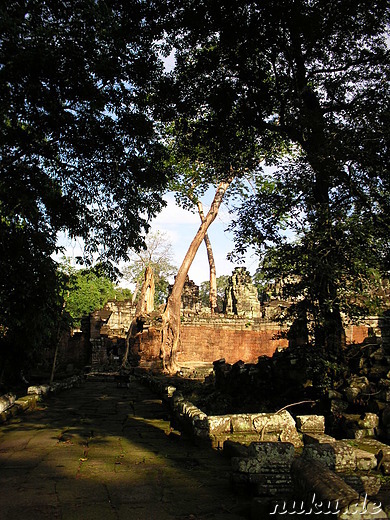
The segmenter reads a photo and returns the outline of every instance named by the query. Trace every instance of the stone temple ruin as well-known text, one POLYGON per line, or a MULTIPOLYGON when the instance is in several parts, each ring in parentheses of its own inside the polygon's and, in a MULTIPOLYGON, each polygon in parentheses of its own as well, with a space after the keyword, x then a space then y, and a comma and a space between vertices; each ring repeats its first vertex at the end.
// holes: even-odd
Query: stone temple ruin
MULTIPOLYGON (((335 385, 323 386, 321 399, 306 401, 315 385, 307 378, 318 356, 314 351, 312 360, 305 348, 296 341, 289 345, 287 324, 282 326, 275 318, 290 305, 276 295, 263 303, 259 301, 248 272, 237 267, 229 280, 222 313, 211 315, 210 310, 201 305, 198 286, 188 279, 183 292, 181 314, 181 345, 177 357, 184 376, 191 376, 190 368, 196 366, 195 376, 202 380, 207 373, 210 401, 204 401, 192 390, 185 392, 188 379, 181 377, 167 378, 157 370, 161 365, 160 355, 161 325, 158 312, 148 314, 142 328, 131 341, 131 370, 118 371, 125 348, 126 336, 135 315, 135 307, 130 301, 110 302, 102 309, 91 314, 86 330, 92 350, 92 376, 101 371, 116 369, 117 385, 126 388, 134 379, 150 386, 169 406, 172 432, 187 432, 197 445, 207 444, 230 458, 230 478, 233 488, 252 496, 251 520, 278 517, 288 514, 300 514, 309 518, 388 518, 390 502, 390 326, 386 319, 370 318, 361 325, 347 327, 346 336, 351 354, 346 372, 340 375, 335 385), (233 394, 241 406, 244 400, 241 396, 256 395, 261 406, 254 409, 224 409, 220 405, 212 407, 220 394, 225 401, 233 394), (297 387, 304 396, 294 393, 297 387), (313 410, 309 407, 308 402, 317 407, 313 410)), ((325 366, 320 369, 331 373, 333 367, 325 366)), ((34 388, 34 393, 43 393, 42 388, 34 388)), ((110 377, 105 372, 97 377, 110 377)))
MULTIPOLYGON (((178 364, 184 367, 194 363, 211 365, 217 359, 224 358, 228 364, 240 361, 247 363, 254 363, 262 356, 272 356, 275 351, 286 348, 289 344, 287 337, 289 323, 282 325, 275 318, 288 307, 290 303, 277 296, 261 303, 258 298, 256 289, 252 283, 250 275, 245 268, 236 268, 229 280, 225 296, 223 312, 211 315, 209 308, 202 306, 199 296, 199 287, 187 277, 182 294, 181 313, 181 345, 177 355, 178 364)), ((117 364, 124 352, 126 335, 135 313, 135 306, 129 301, 120 302, 110 301, 100 310, 93 312, 90 317, 90 342, 92 346, 92 367, 97 369, 111 363, 117 364)), ((157 368, 161 365, 160 354, 160 324, 155 314, 151 313, 150 318, 144 323, 142 332, 137 335, 131 346, 132 358, 135 364, 145 367, 157 368)), ((369 319, 364 325, 347 327, 346 334, 348 343, 363 341, 371 327, 377 326, 369 319)))

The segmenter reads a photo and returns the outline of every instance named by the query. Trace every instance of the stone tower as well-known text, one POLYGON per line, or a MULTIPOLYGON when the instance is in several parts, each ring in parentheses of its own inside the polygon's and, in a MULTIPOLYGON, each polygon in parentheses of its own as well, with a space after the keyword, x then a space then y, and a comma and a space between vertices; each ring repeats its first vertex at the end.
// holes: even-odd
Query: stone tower
POLYGON ((234 269, 231 277, 229 278, 228 285, 225 292, 224 311, 227 314, 233 314, 242 317, 253 318, 257 318, 261 317, 260 303, 257 294, 257 289, 253 286, 250 274, 244 267, 238 267, 234 269))

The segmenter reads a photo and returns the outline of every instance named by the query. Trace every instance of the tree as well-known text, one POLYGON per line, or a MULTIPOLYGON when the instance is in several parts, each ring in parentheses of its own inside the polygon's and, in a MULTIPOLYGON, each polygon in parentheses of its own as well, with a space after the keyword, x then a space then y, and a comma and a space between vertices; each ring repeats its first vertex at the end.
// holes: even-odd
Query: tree
POLYGON ((72 319, 72 324, 76 327, 80 326, 81 319, 96 310, 103 308, 109 299, 115 299, 117 293, 113 281, 105 274, 103 269, 98 265, 93 268, 85 269, 77 269, 67 263, 60 266, 61 270, 67 278, 66 288, 67 294, 65 307, 65 311, 68 312, 72 319))
MULTIPOLYGON (((356 285, 356 272, 362 257, 368 267, 386 269, 388 265, 389 193, 389 129, 386 121, 389 114, 389 50, 385 40, 390 8, 387 1, 379 0, 373 2, 336 0, 330 3, 308 0, 275 0, 202 4, 194 14, 192 2, 183 0, 174 15, 172 42, 176 46, 178 90, 183 92, 179 106, 183 131, 187 124, 184 118, 198 114, 198 137, 223 152, 233 144, 224 131, 230 124, 236 135, 250 136, 252 142, 269 151, 268 160, 277 170, 270 178, 259 175, 255 193, 245 200, 236 232, 238 254, 253 242, 263 249, 274 244, 282 256, 288 250, 294 251, 294 265, 301 279, 296 288, 308 304, 315 323, 316 343, 337 354, 342 346, 341 291, 346 278, 356 285), (299 241, 294 246, 286 229, 299 228, 299 241), (280 158, 281 149, 290 154, 290 160, 280 158), (361 240, 364 235, 369 247, 361 240)), ((182 131, 185 139, 192 134, 182 131)))
MULTIPOLYGON (((103 262, 126 257, 129 246, 140 248, 150 219, 163 206, 160 195, 165 179, 161 166, 164 152, 146 103, 162 67, 153 42, 159 38, 161 28, 154 21, 157 6, 141 1, 88 1, 84 0, 53 2, 30 0, 26 2, 2 3, 0 14, 0 130, 1 156, 0 203, 2 248, 0 296, 2 339, 1 350, 18 349, 15 342, 21 335, 22 323, 42 323, 45 304, 18 306, 14 298, 32 298, 38 285, 48 302, 58 291, 54 283, 56 268, 50 257, 56 250, 57 233, 65 229, 71 237, 82 236, 86 245, 86 256, 91 260, 97 253, 103 262), (22 249, 21 262, 18 254, 22 249)), ((26 347, 23 339, 20 349, 26 347)))
MULTIPOLYGON (((205 218, 201 196, 204 195, 210 181, 206 171, 198 164, 192 168, 186 159, 179 158, 173 152, 171 159, 175 164, 178 171, 176 177, 171 178, 170 187, 174 192, 176 201, 180 206, 191 211, 197 211, 202 224, 205 218)), ((211 242, 208 233, 206 233, 204 239, 209 266, 209 306, 212 315, 217 309, 217 289, 216 266, 211 242)))
MULTIPOLYGON (((228 282, 229 276, 225 275, 222 275, 216 278, 216 306, 219 310, 223 310, 223 304, 225 296, 225 291, 228 282)), ((210 300, 210 281, 205 281, 200 284, 199 296, 200 300, 204 306, 209 306, 210 300)))
POLYGON ((146 236, 145 243, 145 249, 132 253, 132 261, 122 268, 122 275, 123 279, 135 285, 135 289, 133 293, 133 302, 136 301, 144 280, 146 268, 149 266, 153 269, 155 289, 154 301, 156 306, 158 306, 165 302, 168 295, 169 279, 176 273, 177 269, 173 264, 173 255, 172 246, 166 234, 160 231, 150 233, 146 236))
POLYGON ((225 193, 231 184, 233 176, 225 181, 220 182, 217 188, 213 201, 209 210, 191 243, 177 274, 164 311, 162 315, 162 327, 161 354, 164 370, 171 373, 177 371, 176 355, 178 347, 180 343, 180 319, 181 297, 184 284, 190 267, 200 245, 203 241, 209 227, 216 218, 225 193))

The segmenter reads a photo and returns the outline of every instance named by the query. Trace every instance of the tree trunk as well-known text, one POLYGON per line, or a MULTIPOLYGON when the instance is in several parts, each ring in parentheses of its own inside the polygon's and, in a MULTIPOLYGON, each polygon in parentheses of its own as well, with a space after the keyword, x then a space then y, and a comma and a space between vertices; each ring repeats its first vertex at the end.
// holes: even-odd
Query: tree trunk
MULTIPOLYGON (((209 265, 210 283, 209 299, 210 305, 210 309, 212 316, 216 310, 218 312, 217 301, 217 292, 216 271, 215 262, 211 242, 207 233, 205 234, 204 240, 206 247, 209 265)), ((200 218, 203 224, 205 218, 202 203, 199 201, 197 201, 197 205, 200 218)))
POLYGON ((137 303, 135 315, 130 325, 126 338, 126 348, 122 363, 122 369, 126 366, 128 359, 131 338, 135 336, 139 331, 139 325, 142 319, 144 319, 146 315, 153 311, 154 307, 154 295, 155 289, 153 269, 149 266, 147 266, 145 271, 144 280, 142 285, 140 297, 137 303))
POLYGON ((164 311, 162 317, 161 357, 164 371, 171 373, 177 372, 176 354, 180 340, 180 319, 181 297, 183 287, 190 267, 200 245, 204 239, 209 227, 216 217, 225 193, 234 178, 232 176, 229 180, 220 183, 216 191, 213 201, 209 210, 191 243, 176 277, 164 311))
POLYGON ((49 383, 51 386, 54 380, 57 361, 61 336, 61 330, 62 320, 66 305, 67 300, 69 297, 69 291, 67 291, 67 294, 63 302, 56 333, 56 345, 55 350, 52 367, 49 383))

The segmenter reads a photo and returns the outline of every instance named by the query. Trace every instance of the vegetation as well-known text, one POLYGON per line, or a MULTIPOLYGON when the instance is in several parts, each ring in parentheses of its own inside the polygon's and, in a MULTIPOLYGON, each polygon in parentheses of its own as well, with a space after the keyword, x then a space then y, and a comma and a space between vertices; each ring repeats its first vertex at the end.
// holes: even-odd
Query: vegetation
MULTIPOLYGON (((163 316, 162 357, 166 370, 173 370, 180 331, 180 296, 190 265, 217 213, 227 190, 250 173, 253 181, 235 191, 239 219, 233 223, 238 256, 250 245, 258 248, 262 264, 272 278, 286 276, 285 288, 296 298, 295 315, 314 323, 314 343, 337 356, 343 344, 342 313, 353 316, 367 309, 363 296, 376 280, 380 283, 389 270, 390 185, 389 164, 390 65, 388 38, 390 8, 387 0, 283 0, 206 2, 195 5, 193 0, 167 2, 80 0, 55 3, 32 0, 26 3, 9 2, 0 8, 0 141, 2 146, 0 189, 0 375, 15 374, 45 346, 55 343, 66 287, 53 259, 59 231, 83 238, 87 266, 99 261, 107 274, 112 263, 127 258, 130 247, 137 252, 143 248, 150 220, 164 205, 161 196, 169 181, 195 185, 197 192, 190 204, 199 202, 198 192, 213 184, 216 193, 209 212, 202 216, 198 231, 179 270, 163 316), (176 67, 165 75, 159 54, 176 51, 176 67)), ((78 274, 79 301, 73 303, 74 317, 88 307, 82 287, 97 301, 112 291, 107 280, 97 280, 90 269, 78 274)), ((157 275, 157 302, 165 297, 167 272, 157 275)), ((135 269, 130 276, 136 282, 142 272, 135 269)))
POLYGON ((120 301, 127 298, 131 298, 132 295, 130 289, 125 289, 115 286, 114 282, 109 278, 102 267, 98 265, 93 268, 85 269, 78 269, 73 267, 68 263, 60 265, 66 284, 64 289, 66 294, 65 299, 65 310, 71 317, 73 327, 79 327, 81 324, 81 319, 94 311, 102 308, 111 299, 115 299, 120 301))
POLYGON ((133 293, 133 302, 138 301, 139 292, 142 286, 144 280, 146 268, 151 267, 153 271, 155 288, 154 302, 156 307, 164 303, 168 295, 169 284, 177 269, 173 264, 173 258, 172 247, 166 234, 158 231, 148 234, 145 240, 145 248, 137 252, 133 252, 131 256, 131 261, 122 268, 122 275, 123 279, 135 285, 135 289, 133 293))
POLYGON ((295 308, 298 317, 303 312, 314 322, 315 344, 337 355, 343 343, 342 311, 346 310, 342 303, 344 289, 360 290, 374 269, 385 274, 388 268, 389 162, 389 129, 386 121, 389 114, 389 51, 386 38, 390 11, 388 2, 381 0, 372 2, 291 0, 267 0, 260 5, 256 2, 205 4, 193 14, 191 1, 183 1, 175 14, 172 40, 177 49, 176 95, 181 99, 176 105, 179 137, 191 150, 200 151, 199 142, 207 143, 208 157, 216 167, 228 159, 233 168, 246 158, 248 169, 259 148, 274 170, 268 175, 258 168, 256 182, 243 204, 236 203, 241 217, 234 226, 236 233, 236 254, 242 253, 249 245, 257 245, 261 254, 271 247, 275 265, 280 274, 295 274, 295 292, 304 300, 295 308), (291 233, 297 234, 298 242, 292 242, 291 233))
POLYGON ((103 263, 125 257, 129 247, 141 248, 148 221, 162 206, 160 194, 165 178, 160 167, 164 149, 158 140, 153 123, 147 113, 145 103, 161 70, 161 66, 153 42, 160 37, 157 25, 149 22, 151 14, 149 2, 66 1, 58 3, 32 0, 28 2, 2 2, 0 13, 0 113, 1 170, 0 189, 0 236, 1 240, 0 281, 0 374, 8 372, 11 364, 17 374, 25 359, 24 353, 50 345, 62 308, 61 291, 56 282, 56 266, 50 256, 56 251, 57 232, 65 229, 71 237, 78 236, 84 238, 88 260, 98 255, 103 263))

